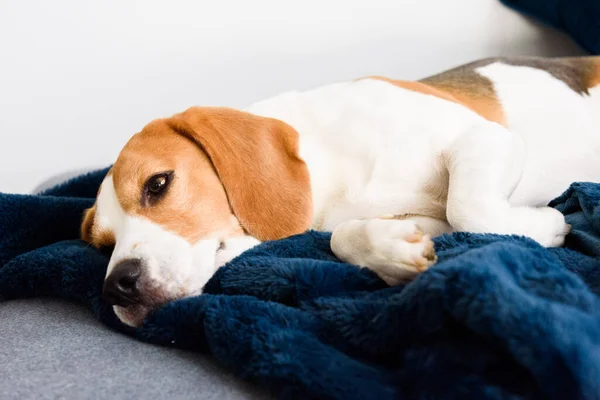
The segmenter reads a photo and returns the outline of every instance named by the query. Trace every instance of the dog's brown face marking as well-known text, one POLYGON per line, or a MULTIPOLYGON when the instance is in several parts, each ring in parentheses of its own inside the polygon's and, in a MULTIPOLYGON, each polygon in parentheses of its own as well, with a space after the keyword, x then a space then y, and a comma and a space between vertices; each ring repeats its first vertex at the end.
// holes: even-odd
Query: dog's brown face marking
MULTIPOLYGON (((243 235, 245 231, 260 240, 272 240, 303 232, 311 224, 312 210, 309 175, 306 165, 298 156, 298 133, 282 122, 229 109, 196 107, 172 117, 153 121, 132 137, 121 152, 110 173, 120 207, 126 215, 143 217, 192 243, 206 237, 243 235)), ((115 241, 114 234, 95 222, 96 210, 95 206, 86 211, 81 230, 82 238, 98 247, 113 245, 115 241)))
MULTIPOLYGON (((223 187, 208 157, 191 141, 173 131, 164 120, 156 120, 149 124, 139 133, 133 136, 122 150, 117 160, 107 176, 112 176, 115 190, 120 205, 124 212, 131 216, 140 216, 149 220, 193 243, 210 234, 218 234, 226 236, 241 235, 243 231, 232 213, 223 187), (158 196, 151 197, 149 184, 153 177, 166 173, 164 191, 158 196)), ((86 212, 82 225, 82 239, 99 248, 115 245, 115 233, 95 223, 96 211, 96 204, 86 212)))
MULTIPOLYGON (((85 211, 83 221, 81 227, 81 239, 91 244, 98 249, 110 248, 114 246, 116 242, 114 232, 103 228, 95 224, 96 210, 96 205, 93 206, 85 211)), ((112 174, 112 170, 106 175, 108 176, 112 174)))
POLYGON ((224 235, 241 234, 242 230, 231 212, 225 191, 218 176, 206 154, 193 142, 174 131, 165 120, 156 120, 147 125, 141 132, 133 136, 123 149, 112 169, 114 186, 120 205, 126 214, 143 217, 184 238, 192 244, 210 234, 218 233, 224 235), (159 194, 152 193, 158 188, 159 194))

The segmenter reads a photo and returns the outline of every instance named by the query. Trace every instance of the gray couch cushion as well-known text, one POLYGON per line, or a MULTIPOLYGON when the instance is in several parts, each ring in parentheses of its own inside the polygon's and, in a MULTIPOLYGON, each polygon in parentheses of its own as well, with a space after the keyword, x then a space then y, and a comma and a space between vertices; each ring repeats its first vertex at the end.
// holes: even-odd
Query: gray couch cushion
POLYGON ((208 399, 251 399, 266 398, 266 394, 249 384, 241 381, 217 367, 209 357, 189 352, 146 344, 109 329, 94 319, 91 313, 79 306, 52 299, 31 299, 0 303, 0 399, 70 399, 93 398, 122 399, 187 399, 191 398, 208 399))

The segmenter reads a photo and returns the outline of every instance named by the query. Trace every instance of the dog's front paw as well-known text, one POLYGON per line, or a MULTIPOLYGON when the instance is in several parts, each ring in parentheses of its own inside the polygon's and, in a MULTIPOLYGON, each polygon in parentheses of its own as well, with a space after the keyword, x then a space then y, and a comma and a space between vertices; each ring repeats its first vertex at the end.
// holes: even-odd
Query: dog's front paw
POLYGON ((342 260, 349 263, 369 268, 378 274, 386 283, 393 285, 413 278, 419 273, 424 271, 435 263, 436 259, 433 243, 429 235, 423 234, 416 222, 409 220, 377 219, 353 220, 342 224, 334 230, 331 240, 331 248, 335 255, 342 260))

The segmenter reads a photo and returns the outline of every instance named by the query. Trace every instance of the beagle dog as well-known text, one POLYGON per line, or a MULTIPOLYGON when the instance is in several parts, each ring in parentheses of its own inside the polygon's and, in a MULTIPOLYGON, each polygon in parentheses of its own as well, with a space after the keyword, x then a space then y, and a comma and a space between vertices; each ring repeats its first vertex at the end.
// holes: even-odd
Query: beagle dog
POLYGON ((488 59, 471 63, 419 81, 412 82, 373 77, 331 84, 304 92, 289 92, 254 104, 243 110, 215 107, 194 107, 171 117, 152 121, 129 140, 101 185, 95 205, 84 214, 81 237, 98 248, 114 246, 102 293, 124 323, 138 327, 150 311, 167 302, 199 293, 218 267, 260 242, 284 238, 311 229, 332 231, 331 249, 342 261, 370 268, 390 285, 410 279, 436 262, 431 237, 453 231, 525 235, 545 246, 561 246, 569 229, 561 213, 545 205, 575 181, 597 181, 600 177, 600 57, 550 59, 532 58, 488 59))

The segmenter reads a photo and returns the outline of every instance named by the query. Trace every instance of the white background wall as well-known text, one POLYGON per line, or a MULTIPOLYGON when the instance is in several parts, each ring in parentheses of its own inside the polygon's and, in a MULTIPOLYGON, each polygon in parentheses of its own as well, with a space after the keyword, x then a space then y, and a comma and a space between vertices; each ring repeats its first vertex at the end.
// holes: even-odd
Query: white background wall
POLYGON ((45 178, 68 171, 108 165, 114 160, 127 139, 150 120, 180 111, 192 105, 219 105, 242 107, 253 101, 287 90, 308 88, 325 83, 375 74, 405 79, 416 79, 477 58, 496 55, 574 55, 580 51, 563 36, 535 25, 500 5, 497 0, 268 0, 95 0, 0 0, 0 192, 30 192, 45 178))

